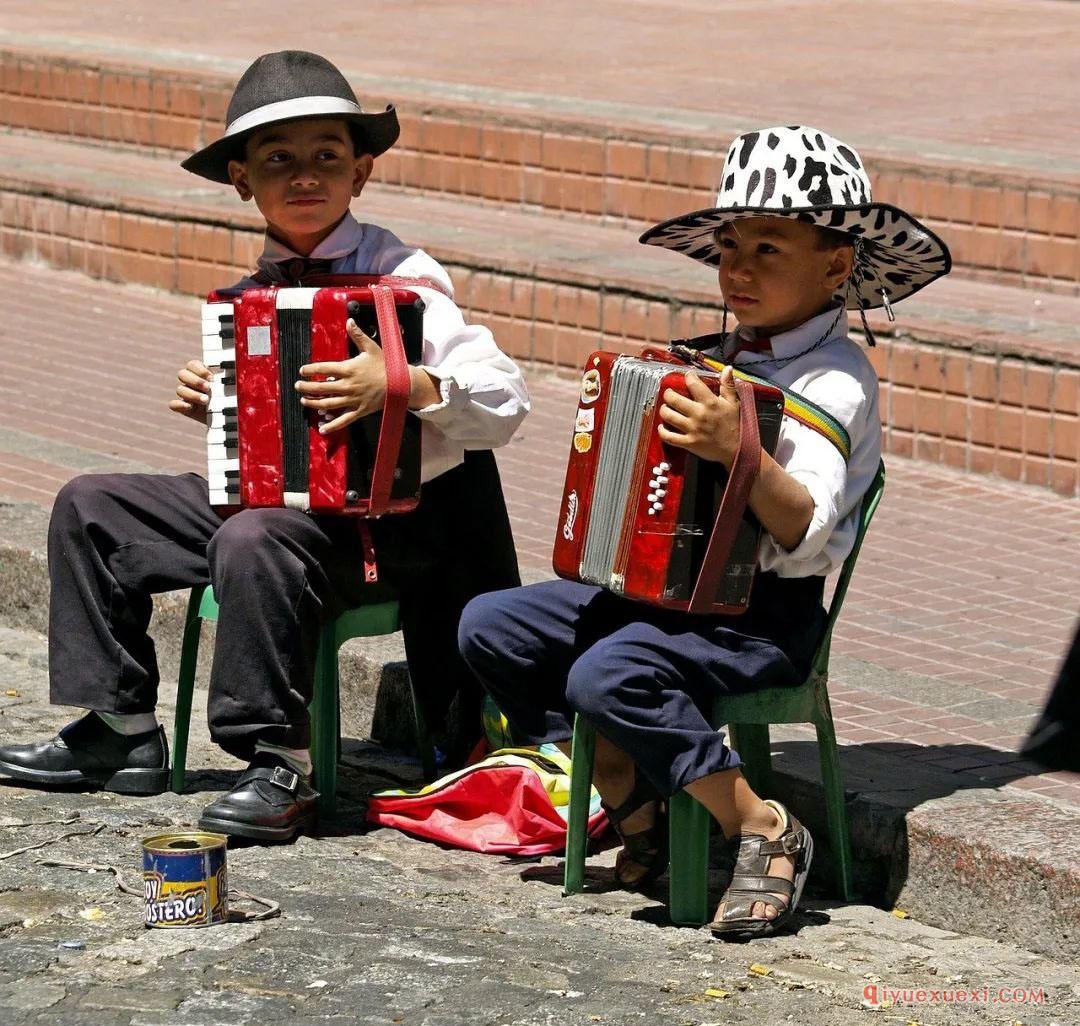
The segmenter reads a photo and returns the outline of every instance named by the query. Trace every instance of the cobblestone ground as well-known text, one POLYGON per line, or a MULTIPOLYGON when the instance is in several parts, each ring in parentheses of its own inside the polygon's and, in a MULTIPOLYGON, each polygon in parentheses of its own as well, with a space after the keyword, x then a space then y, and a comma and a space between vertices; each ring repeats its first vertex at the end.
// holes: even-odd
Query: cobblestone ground
MULTIPOLYGON (((705 931, 672 928, 658 899, 609 890, 611 850, 591 859, 591 892, 568 900, 561 896, 559 859, 513 860, 443 850, 386 829, 364 833, 358 796, 412 777, 413 765, 358 741, 346 743, 341 815, 324 836, 286 847, 233 849, 228 855, 232 885, 281 903, 281 918, 188 931, 144 930, 140 900, 117 891, 112 875, 41 866, 38 859, 116 867, 131 883, 139 883, 138 839, 163 830, 191 826, 212 793, 227 788, 238 765, 212 747, 196 727, 188 794, 141 798, 76 792, 52 793, 0 783, 0 1022, 21 1024, 231 1024, 259 1023, 552 1024, 859 1023, 1076 1023, 1080 1017, 1080 971, 1020 949, 963 934, 962 910, 957 910, 956 932, 944 932, 875 908, 809 899, 792 935, 745 945, 714 943, 705 931), (1001 987, 1042 990, 1044 1003, 944 1002, 942 991, 995 995, 1001 987), (934 1000, 920 1006, 869 1002, 867 987, 924 989, 934 1000), (17 855, 10 852, 75 831, 78 835, 17 855)), ((47 706, 44 637, 0 628, 0 740, 46 737, 65 713, 47 706)))

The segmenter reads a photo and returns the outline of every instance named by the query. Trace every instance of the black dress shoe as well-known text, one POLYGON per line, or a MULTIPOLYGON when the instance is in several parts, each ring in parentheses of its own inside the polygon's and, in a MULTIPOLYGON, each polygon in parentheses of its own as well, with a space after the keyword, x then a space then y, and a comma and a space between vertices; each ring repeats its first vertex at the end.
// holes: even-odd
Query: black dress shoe
POLYGON ((232 790, 206 807, 199 821, 200 829, 259 840, 289 841, 298 833, 310 829, 314 823, 318 793, 312 789, 307 778, 295 772, 284 760, 268 753, 258 753, 247 770, 242 774, 232 790))
POLYGON ((90 712, 64 728, 51 740, 36 744, 8 745, 0 747, 0 773, 21 780, 46 785, 86 785, 124 794, 159 794, 166 790, 169 772, 168 747, 163 728, 134 735, 124 735, 112 729, 94 713, 90 712))

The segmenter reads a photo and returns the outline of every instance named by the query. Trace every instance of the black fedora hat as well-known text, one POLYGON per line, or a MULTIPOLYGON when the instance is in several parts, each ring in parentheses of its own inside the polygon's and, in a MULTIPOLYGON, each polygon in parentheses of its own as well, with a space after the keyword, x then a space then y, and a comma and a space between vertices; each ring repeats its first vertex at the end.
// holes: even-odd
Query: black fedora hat
POLYGON ((225 134, 217 141, 193 154, 182 162, 182 168, 216 182, 228 183, 228 161, 242 157, 244 140, 253 132, 269 124, 310 118, 331 117, 340 118, 359 129, 365 151, 376 157, 395 143, 400 131, 396 112, 391 104, 383 112, 369 113, 362 110, 351 87, 338 69, 327 59, 311 52, 288 50, 259 56, 244 73, 237 84, 227 110, 225 134))

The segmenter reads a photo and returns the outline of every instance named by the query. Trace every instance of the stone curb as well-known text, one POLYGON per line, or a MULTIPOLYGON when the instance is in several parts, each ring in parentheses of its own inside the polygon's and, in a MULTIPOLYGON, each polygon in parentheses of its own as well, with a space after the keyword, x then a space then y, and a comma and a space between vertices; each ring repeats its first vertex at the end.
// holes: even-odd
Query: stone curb
MULTIPOLYGON (((1080 831, 1080 810, 1016 790, 996 791, 973 772, 956 774, 905 758, 901 746, 843 746, 842 761, 853 840, 857 894, 885 908, 898 907, 929 925, 962 930, 1012 942, 1055 957, 1080 957, 1080 859, 1073 841, 1080 831)), ((340 661, 343 732, 405 749, 412 745, 408 680, 400 634, 345 645, 340 661)), ((31 504, 1 504, 0 517, 0 624, 45 633, 47 629, 48 580, 45 554, 48 511, 31 504)), ((817 853, 812 876, 816 885, 832 892, 832 861, 828 846, 824 799, 819 780, 816 743, 803 728, 773 729, 775 794, 792 805, 816 837, 817 853)), ((163 681, 175 680, 185 606, 184 592, 157 595, 151 632, 158 650, 163 681)), ((198 679, 204 687, 213 639, 205 632, 198 679)), ((548 575, 534 572, 529 577, 537 580, 548 575)))

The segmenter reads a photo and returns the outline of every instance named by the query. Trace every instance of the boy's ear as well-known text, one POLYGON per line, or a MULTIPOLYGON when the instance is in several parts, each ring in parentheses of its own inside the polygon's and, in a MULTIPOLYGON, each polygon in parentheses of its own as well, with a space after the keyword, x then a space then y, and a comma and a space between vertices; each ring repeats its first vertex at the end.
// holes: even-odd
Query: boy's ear
POLYGON ((365 184, 372 174, 374 159, 370 154, 362 154, 355 160, 354 171, 354 177, 352 185, 352 197, 359 197, 365 184))
POLYGON ((246 202, 252 198, 253 194, 247 179, 246 163, 234 159, 229 161, 227 168, 230 181, 236 190, 241 200, 246 202))
POLYGON ((826 282, 830 288, 834 290, 840 287, 850 277, 853 268, 854 250, 853 246, 843 245, 831 251, 831 255, 826 270, 826 282))

